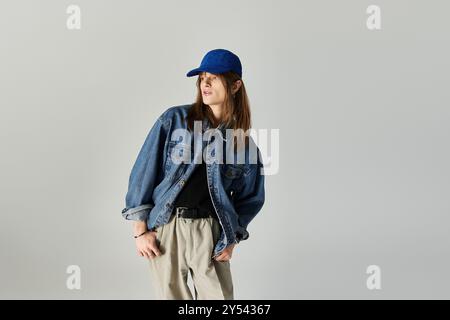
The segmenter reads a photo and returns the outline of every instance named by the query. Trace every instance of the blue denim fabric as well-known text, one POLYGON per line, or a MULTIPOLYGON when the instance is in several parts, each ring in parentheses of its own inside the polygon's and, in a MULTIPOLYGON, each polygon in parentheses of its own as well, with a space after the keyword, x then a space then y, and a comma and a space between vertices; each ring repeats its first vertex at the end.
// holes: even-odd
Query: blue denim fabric
MULTIPOLYGON (((182 137, 175 135, 174 129, 187 129, 187 125, 184 119, 191 105, 185 105, 170 107, 159 116, 148 134, 131 171, 128 184, 128 189, 125 200, 126 205, 122 212, 123 217, 128 220, 136 220, 147 221, 147 228, 152 229, 167 223, 173 210, 175 199, 197 164, 193 162, 194 157, 202 156, 202 152, 206 147, 211 148, 209 154, 214 155, 217 151, 213 142, 218 137, 226 141, 226 129, 223 123, 217 128, 211 128, 209 121, 205 118, 202 122, 202 133, 209 129, 215 134, 206 142, 200 137, 201 152, 196 152, 193 147, 194 135, 182 137), (187 150, 192 151, 190 161, 179 161, 175 158, 176 154, 181 155, 187 150)), ((255 160, 250 160, 248 147, 245 151, 244 162, 225 163, 225 157, 222 163, 214 162, 210 163, 203 158, 206 163, 208 185, 213 203, 222 228, 220 237, 214 248, 213 256, 219 255, 225 247, 233 243, 248 239, 249 235, 247 226, 260 210, 264 204, 265 196, 263 167, 260 151, 250 136, 250 142, 258 152, 255 160)), ((228 152, 222 150, 222 156, 226 156, 228 152)), ((234 151, 233 158, 238 152, 234 151)))

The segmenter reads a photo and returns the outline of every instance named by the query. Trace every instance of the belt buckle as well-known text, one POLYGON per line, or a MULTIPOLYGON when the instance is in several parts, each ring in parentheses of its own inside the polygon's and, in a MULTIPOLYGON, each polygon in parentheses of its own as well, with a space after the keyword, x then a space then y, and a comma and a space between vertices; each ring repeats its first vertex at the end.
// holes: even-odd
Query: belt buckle
POLYGON ((176 212, 178 217, 181 217, 181 214, 184 209, 188 209, 188 207, 182 206, 178 207, 176 207, 176 212))

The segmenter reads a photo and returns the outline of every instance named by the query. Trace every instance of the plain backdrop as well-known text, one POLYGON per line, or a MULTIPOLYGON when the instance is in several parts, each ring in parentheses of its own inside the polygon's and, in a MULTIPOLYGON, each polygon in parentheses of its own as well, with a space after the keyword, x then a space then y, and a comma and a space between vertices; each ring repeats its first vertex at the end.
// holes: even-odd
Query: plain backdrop
POLYGON ((169 107, 193 102, 196 94, 195 78, 186 78, 186 72, 198 66, 206 51, 223 47, 239 55, 243 65, 243 79, 250 97, 253 128, 280 129, 279 173, 266 177, 266 204, 249 226, 250 238, 236 246, 231 263, 236 299, 337 299, 449 298, 450 271, 449 196, 450 187, 449 32, 449 1, 387 1, 211 0, 207 1, 5 0, 0 3, 0 216, 0 298, 122 299, 154 299, 147 260, 136 255, 131 223, 121 217, 130 171, 145 137, 158 116, 169 107), (367 6, 374 4, 381 7, 381 31, 366 28, 367 6), (81 8, 81 30, 68 30, 66 8, 73 3, 81 8), (381 290, 367 289, 367 266, 378 265, 381 271, 381 290), (81 268, 81 290, 69 290, 66 285, 70 264, 81 268))

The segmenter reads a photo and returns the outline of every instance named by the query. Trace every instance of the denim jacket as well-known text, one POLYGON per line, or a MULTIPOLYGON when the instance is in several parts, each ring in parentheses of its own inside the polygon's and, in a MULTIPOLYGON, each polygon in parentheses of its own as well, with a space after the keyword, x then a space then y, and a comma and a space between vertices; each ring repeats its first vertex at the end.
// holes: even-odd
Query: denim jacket
MULTIPOLYGON (((202 122, 202 134, 207 130, 214 133, 211 139, 200 138, 201 150, 196 153, 193 147, 194 135, 190 137, 186 136, 184 140, 174 134, 174 130, 187 132, 187 125, 184 119, 191 105, 172 106, 160 115, 149 132, 139 153, 129 176, 128 189, 125 199, 125 207, 122 211, 123 217, 128 220, 137 220, 146 221, 148 229, 154 229, 168 222, 174 207, 174 202, 182 187, 198 164, 193 161, 175 161, 171 153, 180 155, 188 150, 192 156, 202 157, 202 152, 208 144, 211 156, 220 151, 212 142, 218 137, 226 141, 225 128, 223 123, 216 128, 211 128, 210 122, 205 118, 202 122)), ((207 180, 211 198, 221 226, 221 234, 213 250, 212 257, 219 255, 225 247, 233 243, 248 239, 249 235, 247 226, 260 210, 264 203, 265 196, 263 166, 259 149, 254 143, 253 139, 249 136, 250 144, 254 146, 257 151, 256 159, 250 160, 248 148, 245 150, 244 161, 226 161, 209 163, 203 158, 206 163, 207 171, 207 180)), ((235 157, 238 152, 234 150, 232 156, 235 157)), ((227 152, 222 150, 222 155, 227 156, 227 152)))

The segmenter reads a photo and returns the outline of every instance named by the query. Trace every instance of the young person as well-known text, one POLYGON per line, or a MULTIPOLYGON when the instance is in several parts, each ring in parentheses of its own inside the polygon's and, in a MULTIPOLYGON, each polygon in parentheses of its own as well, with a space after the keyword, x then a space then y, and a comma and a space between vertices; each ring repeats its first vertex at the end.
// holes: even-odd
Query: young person
POLYGON ((236 244, 250 237, 246 227, 263 206, 265 197, 263 167, 260 151, 247 131, 251 126, 250 108, 242 76, 242 66, 239 58, 233 53, 224 49, 216 49, 208 52, 203 58, 199 67, 187 73, 188 77, 198 75, 196 103, 170 107, 159 116, 150 131, 138 155, 130 174, 125 208, 121 211, 125 219, 134 221, 134 235, 138 254, 149 259, 155 289, 160 299, 194 299, 187 283, 188 272, 192 275, 195 299, 234 299, 230 261, 236 244))

